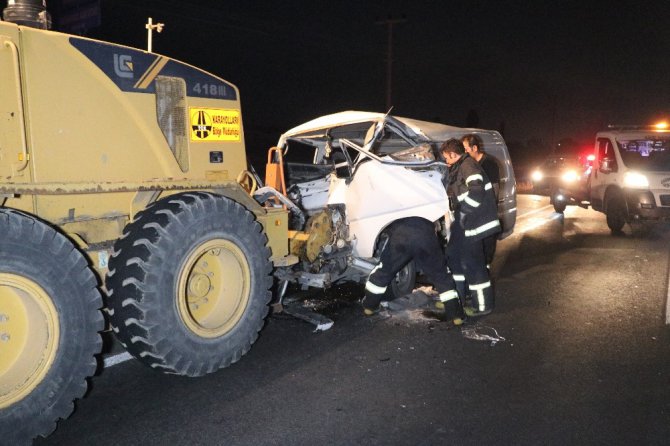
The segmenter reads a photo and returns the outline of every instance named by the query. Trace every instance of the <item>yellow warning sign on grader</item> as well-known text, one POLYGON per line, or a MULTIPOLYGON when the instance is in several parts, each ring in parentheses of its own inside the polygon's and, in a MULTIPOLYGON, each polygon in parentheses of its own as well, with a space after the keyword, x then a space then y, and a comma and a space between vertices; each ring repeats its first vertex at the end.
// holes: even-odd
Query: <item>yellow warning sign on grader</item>
POLYGON ((239 141, 241 137, 241 119, 239 110, 206 108, 190 108, 190 137, 191 141, 239 141))

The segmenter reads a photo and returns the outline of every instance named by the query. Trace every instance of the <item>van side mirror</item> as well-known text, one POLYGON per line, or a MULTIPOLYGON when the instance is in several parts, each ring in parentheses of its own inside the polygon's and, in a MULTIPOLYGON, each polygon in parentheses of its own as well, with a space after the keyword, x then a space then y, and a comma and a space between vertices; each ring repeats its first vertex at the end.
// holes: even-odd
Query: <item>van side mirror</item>
POLYGON ((616 162, 613 158, 605 157, 607 158, 603 158, 600 162, 599 171, 602 173, 607 174, 611 173, 616 170, 616 162))

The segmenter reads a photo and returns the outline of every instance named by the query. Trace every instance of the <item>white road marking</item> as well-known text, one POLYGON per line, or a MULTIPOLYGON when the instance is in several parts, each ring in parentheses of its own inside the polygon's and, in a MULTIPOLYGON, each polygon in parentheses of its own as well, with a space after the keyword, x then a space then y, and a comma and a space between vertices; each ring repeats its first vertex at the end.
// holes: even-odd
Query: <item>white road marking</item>
POLYGON ((514 234, 522 234, 533 230, 537 228, 546 224, 552 220, 560 219, 563 214, 553 213, 551 215, 545 218, 535 218, 530 221, 526 224, 517 229, 515 226, 514 234))
POLYGON ((517 216, 517 222, 514 229, 514 234, 516 235, 526 233, 546 224, 551 221, 562 217, 562 214, 553 212, 553 206, 551 205, 546 205, 539 208, 531 210, 517 216), (546 212, 548 209, 552 209, 552 212, 547 215, 535 216, 537 214, 546 212))
POLYGON ((105 358, 103 363, 105 368, 111 367, 113 366, 129 360, 133 358, 131 354, 127 352, 124 352, 105 358))
POLYGON ((526 212, 517 216, 517 218, 524 218, 529 216, 543 211, 548 208, 553 208, 552 204, 543 206, 543 207, 529 211, 526 212))

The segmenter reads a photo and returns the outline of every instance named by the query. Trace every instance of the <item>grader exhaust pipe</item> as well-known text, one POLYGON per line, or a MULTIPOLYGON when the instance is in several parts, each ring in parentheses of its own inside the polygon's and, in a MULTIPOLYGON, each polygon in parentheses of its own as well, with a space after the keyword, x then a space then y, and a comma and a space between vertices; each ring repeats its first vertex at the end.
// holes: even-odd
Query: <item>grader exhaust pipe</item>
POLYGON ((42 29, 51 29, 51 17, 46 8, 46 0, 7 0, 7 6, 3 11, 3 18, 5 21, 15 23, 19 25, 27 26, 42 29))

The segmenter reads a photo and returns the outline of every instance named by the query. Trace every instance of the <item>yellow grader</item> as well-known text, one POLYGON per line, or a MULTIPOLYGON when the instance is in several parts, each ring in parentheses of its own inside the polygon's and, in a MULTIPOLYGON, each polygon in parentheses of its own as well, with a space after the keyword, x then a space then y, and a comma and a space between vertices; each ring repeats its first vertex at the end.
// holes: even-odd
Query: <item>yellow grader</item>
POLYGON ((49 21, 43 0, 9 0, 0 25, 0 444, 23 444, 54 431, 57 420, 72 413, 74 400, 85 395, 88 378, 95 373, 105 327, 104 312, 116 337, 135 358, 158 371, 195 377, 213 372, 236 361, 250 349, 264 323, 270 303, 273 267, 287 264, 288 254, 288 212, 280 207, 264 207, 250 196, 239 92, 234 85, 208 73, 162 55, 47 30, 49 21))

